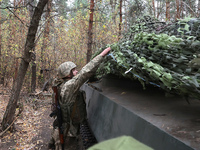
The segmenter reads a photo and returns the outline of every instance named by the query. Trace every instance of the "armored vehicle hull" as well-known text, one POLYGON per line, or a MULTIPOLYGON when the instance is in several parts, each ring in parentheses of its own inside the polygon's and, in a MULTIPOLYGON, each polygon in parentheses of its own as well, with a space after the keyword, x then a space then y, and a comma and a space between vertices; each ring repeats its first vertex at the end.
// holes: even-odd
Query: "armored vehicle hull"
POLYGON ((193 99, 189 100, 189 104, 183 97, 169 95, 167 97, 165 92, 159 88, 151 85, 146 86, 145 90, 138 81, 134 81, 113 76, 107 76, 97 83, 88 83, 83 85, 82 89, 86 91, 86 98, 88 118, 88 122, 91 129, 98 142, 124 135, 129 135, 156 150, 200 150, 200 101, 193 99))

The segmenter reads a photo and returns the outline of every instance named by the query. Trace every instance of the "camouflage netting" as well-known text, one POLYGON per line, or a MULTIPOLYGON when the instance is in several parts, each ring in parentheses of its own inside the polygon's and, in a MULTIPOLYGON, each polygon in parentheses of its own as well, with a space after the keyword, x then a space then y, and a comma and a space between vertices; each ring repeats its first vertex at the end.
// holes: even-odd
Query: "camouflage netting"
MULTIPOLYGON (((134 79, 138 79, 145 88, 145 84, 152 84, 161 88, 166 91, 171 93, 178 94, 187 98, 190 97, 200 99, 200 86, 199 88, 200 79, 200 19, 192 18, 187 18, 179 21, 175 23, 168 24, 154 20, 149 17, 145 17, 139 20, 135 25, 133 25, 128 33, 126 33, 120 41, 108 46, 111 46, 112 51, 105 61, 98 70, 96 75, 99 78, 107 74, 113 74, 136 80, 134 79)), ((101 48, 94 56, 100 53, 102 50, 101 48)))

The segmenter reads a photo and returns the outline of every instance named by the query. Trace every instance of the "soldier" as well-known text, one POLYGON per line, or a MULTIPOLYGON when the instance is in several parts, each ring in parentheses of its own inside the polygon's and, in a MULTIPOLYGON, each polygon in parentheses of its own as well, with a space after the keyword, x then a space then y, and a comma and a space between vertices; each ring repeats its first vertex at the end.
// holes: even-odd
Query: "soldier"
POLYGON ((74 145, 78 145, 77 139, 79 134, 79 128, 80 122, 77 122, 72 119, 72 114, 74 105, 78 97, 79 93, 79 88, 94 74, 97 69, 103 58, 111 49, 112 48, 108 47, 86 65, 83 67, 79 73, 76 69, 76 65, 72 62, 70 61, 62 63, 58 68, 58 77, 54 82, 54 86, 58 86, 59 100, 59 104, 61 109, 62 119, 62 126, 64 138, 64 145, 61 145, 59 137, 59 132, 57 127, 56 126, 57 122, 55 120, 54 123, 54 128, 52 132, 52 137, 49 143, 49 147, 51 150, 54 146, 56 150, 60 150, 64 149, 67 150, 78 149, 74 147, 76 146, 74 145))

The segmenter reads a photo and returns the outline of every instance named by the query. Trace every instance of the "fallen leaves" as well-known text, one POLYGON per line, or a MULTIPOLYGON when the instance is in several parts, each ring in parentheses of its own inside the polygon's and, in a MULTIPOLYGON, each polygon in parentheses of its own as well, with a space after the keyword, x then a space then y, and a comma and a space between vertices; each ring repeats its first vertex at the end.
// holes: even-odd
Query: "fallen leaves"
MULTIPOLYGON (((24 109, 21 115, 15 122, 15 131, 13 132, 7 131, 4 135, 0 140, 0 147, 2 147, 1 143, 5 145, 2 146, 6 149, 17 150, 24 150, 41 149, 40 147, 44 145, 44 140, 41 139, 43 138, 38 136, 41 134, 41 129, 42 127, 51 128, 52 126, 48 124, 49 126, 46 125, 43 120, 49 120, 48 116, 44 115, 45 110, 47 113, 50 109, 50 105, 45 105, 41 107, 37 110, 34 110, 29 103, 24 102, 23 105, 24 105, 24 109)), ((2 121, 4 112, 5 112, 6 108, 9 98, 9 96, 5 97, 5 96, 0 95, 0 122, 2 121)), ((46 101, 51 101, 49 100, 43 100, 46 101)))

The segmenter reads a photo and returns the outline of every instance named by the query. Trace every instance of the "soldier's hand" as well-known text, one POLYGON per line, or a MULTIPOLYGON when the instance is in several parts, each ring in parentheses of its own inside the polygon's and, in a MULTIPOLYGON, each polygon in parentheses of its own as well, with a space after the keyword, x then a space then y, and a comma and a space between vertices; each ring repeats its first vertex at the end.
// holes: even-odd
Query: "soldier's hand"
POLYGON ((102 52, 99 54, 102 56, 106 56, 104 55, 108 54, 108 52, 112 49, 109 47, 107 48, 102 52))

